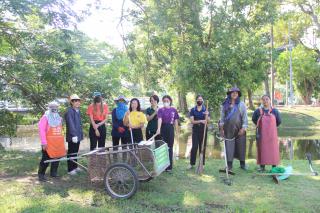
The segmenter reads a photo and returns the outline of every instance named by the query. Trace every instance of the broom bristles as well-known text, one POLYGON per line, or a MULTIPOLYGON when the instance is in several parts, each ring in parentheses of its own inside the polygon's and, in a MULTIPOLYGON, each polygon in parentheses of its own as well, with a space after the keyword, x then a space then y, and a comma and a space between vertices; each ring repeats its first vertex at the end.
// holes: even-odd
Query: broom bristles
POLYGON ((201 152, 200 156, 199 163, 196 169, 196 173, 198 174, 202 174, 203 172, 203 155, 201 152))

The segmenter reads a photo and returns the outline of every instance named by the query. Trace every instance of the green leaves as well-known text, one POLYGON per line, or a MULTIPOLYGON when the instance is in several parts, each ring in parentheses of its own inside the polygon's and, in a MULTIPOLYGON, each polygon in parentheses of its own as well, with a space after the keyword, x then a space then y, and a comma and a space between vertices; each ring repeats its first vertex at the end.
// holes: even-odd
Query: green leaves
MULTIPOLYGON (((310 100, 313 95, 319 92, 320 84, 320 64, 316 61, 317 55, 314 51, 308 49, 302 45, 299 45, 292 50, 292 57, 293 77, 293 81, 297 89, 301 95, 303 99, 306 104, 310 104, 310 100)), ((283 83, 289 79, 289 58, 290 56, 288 51, 283 51, 280 55, 275 65, 279 73, 279 78, 283 83)))

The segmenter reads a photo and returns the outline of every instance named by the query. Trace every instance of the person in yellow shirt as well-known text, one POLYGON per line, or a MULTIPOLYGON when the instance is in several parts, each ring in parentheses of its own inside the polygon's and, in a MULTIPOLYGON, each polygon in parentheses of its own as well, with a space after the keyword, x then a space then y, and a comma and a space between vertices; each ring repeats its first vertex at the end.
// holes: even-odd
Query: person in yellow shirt
POLYGON ((147 121, 145 114, 142 111, 141 113, 140 103, 138 99, 137 98, 133 98, 130 102, 130 106, 129 109, 125 115, 124 119, 123 120, 125 126, 129 127, 130 130, 131 128, 132 134, 132 140, 130 135, 131 142, 132 141, 135 143, 139 143, 139 142, 144 140, 143 137, 142 129, 147 121))

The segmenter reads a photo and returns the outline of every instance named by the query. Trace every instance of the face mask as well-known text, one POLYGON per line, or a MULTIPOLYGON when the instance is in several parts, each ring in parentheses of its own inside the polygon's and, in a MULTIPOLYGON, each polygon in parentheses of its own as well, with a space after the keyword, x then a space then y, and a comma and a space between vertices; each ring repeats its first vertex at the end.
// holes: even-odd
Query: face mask
POLYGON ((197 101, 197 105, 200 106, 203 104, 203 101, 197 101))
POLYGON ((169 107, 170 105, 170 103, 169 102, 165 102, 163 103, 164 107, 169 107))
POLYGON ((123 107, 127 105, 123 102, 118 102, 117 105, 119 107, 123 107))
POLYGON ((51 113, 57 113, 59 111, 56 109, 51 109, 51 111, 50 109, 51 113))

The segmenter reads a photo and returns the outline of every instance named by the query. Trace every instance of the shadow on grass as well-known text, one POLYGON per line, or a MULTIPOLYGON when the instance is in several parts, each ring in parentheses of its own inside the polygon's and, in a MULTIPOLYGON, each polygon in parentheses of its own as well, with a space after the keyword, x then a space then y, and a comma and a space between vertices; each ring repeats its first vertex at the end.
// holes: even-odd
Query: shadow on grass
POLYGON ((299 112, 282 111, 281 114, 282 119, 282 123, 281 127, 284 128, 292 127, 295 128, 300 128, 304 129, 309 126, 313 126, 318 122, 320 121, 320 120, 316 118, 305 113, 299 112))
POLYGON ((10 151, 0 150, 0 169, 1 173, 0 174, 1 176, 14 177, 24 176, 29 175, 36 170, 39 163, 39 161, 37 162, 38 158, 39 160, 40 153, 21 151, 10 151))

